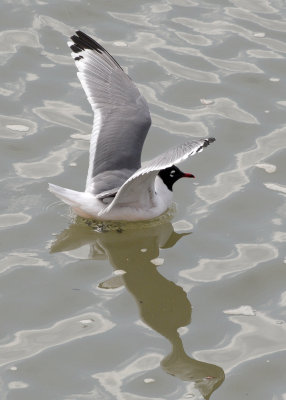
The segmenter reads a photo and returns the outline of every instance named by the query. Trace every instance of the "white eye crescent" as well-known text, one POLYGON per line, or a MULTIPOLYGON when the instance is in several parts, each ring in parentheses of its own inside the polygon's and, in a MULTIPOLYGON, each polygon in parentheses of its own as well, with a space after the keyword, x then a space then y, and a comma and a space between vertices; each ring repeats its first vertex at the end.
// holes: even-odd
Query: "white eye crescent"
POLYGON ((170 173, 170 177, 174 177, 176 171, 174 170, 173 169, 170 173))

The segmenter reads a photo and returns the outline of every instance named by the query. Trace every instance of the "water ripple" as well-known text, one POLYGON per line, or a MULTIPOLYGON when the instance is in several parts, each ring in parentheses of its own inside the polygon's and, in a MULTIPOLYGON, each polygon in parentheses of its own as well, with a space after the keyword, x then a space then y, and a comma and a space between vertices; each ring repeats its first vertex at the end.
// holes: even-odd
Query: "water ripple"
POLYGON ((0 135, 2 138, 17 139, 21 139, 26 136, 34 134, 37 130, 37 123, 33 121, 27 119, 8 116, 0 115, 0 135))
POLYGON ((190 18, 178 17, 173 18, 173 22, 182 25, 191 29, 200 34, 209 35, 216 38, 217 41, 221 41, 225 35, 237 34, 249 41, 266 47, 271 50, 286 53, 286 44, 280 40, 264 37, 260 37, 255 35, 257 32, 243 27, 237 24, 227 22, 222 20, 218 20, 210 22, 206 22, 190 18))
POLYGON ((196 267, 190 270, 184 270, 180 272, 180 276, 198 282, 204 282, 217 281, 230 274, 237 274, 256 267, 258 264, 272 260, 278 257, 278 250, 273 245, 266 243, 256 244, 240 243, 234 246, 236 247, 235 254, 231 254, 226 257, 213 259, 208 259, 202 258, 196 267))
MULTIPOLYGON (((158 309, 169 325, 183 314, 183 307, 173 308, 175 296, 168 297, 174 281, 194 295, 195 317, 192 325, 174 329, 174 337, 183 333, 189 349, 197 359, 221 364, 228 372, 244 362, 246 367, 240 370, 245 383, 252 385, 253 375, 245 376, 248 361, 269 354, 285 351, 285 327, 283 309, 286 303, 286 293, 281 278, 285 261, 281 256, 285 238, 284 220, 286 215, 283 152, 286 146, 284 57, 286 50, 284 9, 281 0, 228 0, 220 2, 191 0, 160 0, 147 3, 71 1, 51 2, 28 0, 4 0, 3 6, 10 12, 3 22, 0 44, 3 77, 0 89, 3 173, 1 201, 7 203, 0 216, 3 242, 9 249, 0 261, 0 275, 8 294, 1 317, 3 326, 7 326, 7 336, 2 338, 0 353, 2 365, 23 360, 22 366, 13 364, 5 368, 1 382, 6 391, 2 396, 27 396, 32 399, 41 397, 40 386, 31 372, 40 367, 44 386, 48 381, 53 392, 45 394, 53 398, 55 394, 69 400, 115 398, 127 400, 202 398, 194 382, 183 381, 187 374, 194 375, 186 366, 190 359, 185 352, 180 355, 172 350, 177 370, 166 364, 164 339, 157 334, 164 325, 156 317, 157 333, 138 316, 150 298, 150 281, 144 262, 148 257, 151 272, 156 272, 152 261, 162 266, 168 285, 166 299, 171 305, 170 313, 163 300, 162 289, 155 285, 150 311, 152 315, 156 301, 163 307, 158 309), (67 221, 45 206, 51 202, 43 181, 67 171, 67 179, 84 176, 85 160, 92 123, 92 113, 76 78, 76 71, 65 42, 76 28, 91 33, 115 57, 134 80, 151 105, 154 141, 151 153, 148 142, 143 157, 147 159, 170 142, 185 140, 171 135, 202 137, 213 135, 217 137, 216 147, 192 160, 206 183, 195 187, 194 204, 189 204, 191 190, 179 185, 175 195, 179 198, 178 219, 172 226, 183 234, 192 229, 194 233, 171 248, 177 239, 176 235, 167 240, 169 229, 163 229, 153 245, 151 239, 158 227, 134 224, 128 230, 133 246, 126 242, 126 257, 134 253, 134 262, 129 259, 130 271, 122 276, 115 274, 124 271, 124 236, 119 229, 108 236, 103 225, 88 224, 84 230, 79 222, 59 236, 51 247, 51 254, 34 251, 37 245, 46 250, 50 245, 52 232, 63 229, 67 221), (78 290, 76 300, 83 301, 84 312, 75 316, 71 302, 62 300, 59 306, 68 319, 58 320, 52 301, 36 328, 18 323, 14 330, 14 304, 23 304, 23 322, 29 316, 31 300, 37 308, 56 288, 48 276, 58 281, 60 300, 66 279, 78 290), (253 316, 225 315, 222 310, 237 309, 242 303, 240 295, 257 313, 253 316), (138 283, 138 311, 132 301, 126 283, 137 267, 142 275, 129 281, 138 283), (46 375, 42 368, 48 359, 47 365, 61 366, 68 373, 59 379, 51 367, 46 375), (219 326, 213 319, 221 300, 224 304, 219 315, 225 322, 219 326), (267 292, 257 284, 254 292, 248 277, 258 282, 267 280, 267 292), (42 289, 27 294, 30 281, 42 289), (147 297, 142 301, 142 286, 146 277, 147 297), (107 257, 116 270, 111 275, 107 257), (214 296, 223 285, 226 290, 219 296, 214 296), (98 350, 94 359, 89 347, 98 350), (23 278, 17 282, 13 277, 15 273, 23 278), (230 289, 237 288, 237 295, 230 289)), ((213 375, 200 366, 207 386, 213 375)), ((262 376, 261 391, 270 386, 266 376, 262 376)), ((225 395, 227 384, 220 388, 222 397, 231 398, 225 395)))
MULTIPOLYGON (((113 372, 109 371, 105 373, 98 373, 93 375, 93 377, 104 391, 104 392, 114 396, 119 400, 124 400, 128 399, 137 400, 141 400, 149 398, 145 396, 135 395, 122 390, 122 386, 124 385, 124 381, 127 381, 131 379, 136 379, 138 374, 145 374, 150 371, 157 367, 160 362, 162 355, 154 352, 150 352, 142 356, 137 357, 134 361, 129 359, 128 365, 125 365, 113 372)), ((160 398, 156 397, 151 398, 155 400, 160 400, 160 398)), ((142 376, 142 381, 144 379, 142 376)))
POLYGON ((253 0, 250 2, 247 0, 230 0, 231 3, 235 5, 238 9, 242 9, 255 12, 256 13, 264 13, 269 14, 278 12, 278 9, 277 9, 272 6, 270 1, 266 0, 253 0))
POLYGON ((247 174, 247 170, 256 164, 263 161, 281 149, 286 147, 286 128, 276 129, 267 135, 260 137, 256 139, 256 148, 251 150, 242 152, 237 155, 237 167, 231 170, 219 173, 216 178, 214 184, 206 185, 196 188, 196 194, 208 204, 213 204, 226 198, 246 185, 249 181, 247 174))
POLYGON ((15 252, 8 255, 0 260, 0 274, 19 266, 32 266, 47 267, 51 264, 41 259, 38 254, 34 253, 19 253, 15 252))
POLYGON ((113 53, 128 58, 132 55, 132 58, 147 61, 154 62, 165 70, 167 75, 173 74, 175 76, 185 79, 189 79, 200 82, 219 83, 220 81, 219 75, 213 72, 196 69, 183 65, 183 63, 174 61, 169 57, 167 58, 159 54, 160 49, 167 49, 176 54, 189 54, 193 52, 193 54, 198 56, 200 54, 198 50, 188 48, 178 48, 178 46, 172 46, 166 43, 165 39, 160 38, 154 34, 147 32, 137 32, 135 41, 129 43, 127 48, 123 47, 116 47, 113 53), (144 53, 140 50, 144 47, 144 53))
POLYGON ((75 115, 92 115, 85 112, 81 107, 68 103, 61 101, 52 101, 46 100, 43 107, 37 107, 32 110, 38 116, 44 120, 53 124, 57 123, 56 124, 70 128, 75 129, 82 133, 91 132, 91 124, 87 124, 79 120, 75 115))
POLYGON ((0 65, 5 64, 12 55, 12 54, 17 52, 20 47, 25 46, 36 48, 40 47, 40 45, 37 34, 31 30, 7 30, 0 33, 0 50, 1 58, 0 65))
POLYGON ((266 29, 268 29, 281 32, 286 32, 286 22, 278 19, 270 19, 261 17, 244 9, 240 8, 227 8, 226 10, 226 14, 232 17, 240 19, 254 23, 266 29))
POLYGON ((70 36, 72 30, 71 26, 68 25, 58 19, 52 17, 47 15, 44 15, 40 14, 39 16, 37 13, 34 17, 33 22, 33 29, 41 31, 44 27, 48 27, 60 33, 66 37, 70 36))
POLYGON ((195 357, 208 360, 208 362, 216 362, 223 366, 224 370, 228 373, 242 363, 268 355, 277 352, 282 352, 286 350, 285 342, 286 326, 284 325, 277 324, 276 321, 262 313, 257 312, 256 316, 251 318, 243 316, 232 316, 228 317, 231 322, 237 325, 239 330, 224 347, 220 347, 213 350, 195 351, 195 357))
POLYGON ((75 316, 58 322, 50 327, 41 329, 25 330, 17 332, 14 339, 10 342, 4 345, 0 345, 0 366, 28 358, 34 356, 47 349, 52 348, 61 344, 68 343, 77 339, 95 335, 105 332, 113 328, 114 324, 105 317, 95 312, 91 312, 75 316), (86 328, 79 322, 82 320, 90 320, 93 322, 86 328))
POLYGON ((27 214, 20 212, 19 213, 3 214, 0 215, 0 228, 5 228, 23 224, 25 224, 31 220, 31 216, 27 214))
MULTIPOLYGON (((201 121, 203 117, 207 117, 211 116, 214 120, 215 119, 220 117, 244 123, 251 124, 259 124, 257 118, 247 111, 242 109, 238 105, 234 100, 227 98, 219 98, 213 99, 213 104, 203 107, 200 102, 197 108, 191 110, 188 108, 179 107, 168 103, 158 99, 156 92, 151 88, 144 85, 140 85, 140 89, 150 104, 153 104, 160 107, 165 111, 170 111, 177 114, 182 115, 191 121, 197 120, 201 121)), ((177 121, 175 123, 179 125, 185 124, 177 121)))
POLYGON ((63 148, 58 150, 50 152, 47 156, 42 159, 38 161, 30 162, 24 162, 14 163, 14 167, 17 175, 26 178, 38 179, 40 178, 56 176, 64 171, 64 163, 67 159, 70 152, 70 149, 63 148))

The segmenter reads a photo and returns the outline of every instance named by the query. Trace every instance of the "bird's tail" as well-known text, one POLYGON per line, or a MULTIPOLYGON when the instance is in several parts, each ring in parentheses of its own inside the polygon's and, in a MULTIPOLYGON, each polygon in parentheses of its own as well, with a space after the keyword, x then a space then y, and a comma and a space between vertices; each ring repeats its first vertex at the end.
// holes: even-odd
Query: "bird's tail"
POLYGON ((65 203, 73 207, 79 207, 81 203, 81 198, 84 193, 64 188, 53 184, 49 184, 49 191, 51 192, 61 200, 65 203))

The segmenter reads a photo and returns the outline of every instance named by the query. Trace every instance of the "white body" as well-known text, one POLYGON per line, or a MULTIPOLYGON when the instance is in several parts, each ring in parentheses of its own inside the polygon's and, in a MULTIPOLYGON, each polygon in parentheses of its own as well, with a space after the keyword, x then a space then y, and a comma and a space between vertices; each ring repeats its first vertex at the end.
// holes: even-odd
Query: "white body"
MULTIPOLYGON (((128 221, 141 220, 146 220, 154 218, 164 213, 172 204, 173 192, 169 190, 158 175, 155 179, 155 191, 148 191, 149 196, 149 201, 146 201, 146 195, 143 200, 144 204, 138 199, 132 203, 119 205, 113 207, 108 211, 102 214, 102 212, 106 207, 106 203, 92 194, 87 192, 79 192, 62 188, 58 186, 50 184, 50 190, 60 199, 71 206, 74 212, 78 215, 85 218, 93 218, 103 220, 124 220, 128 221)), ((140 192, 146 194, 146 191, 140 192)))

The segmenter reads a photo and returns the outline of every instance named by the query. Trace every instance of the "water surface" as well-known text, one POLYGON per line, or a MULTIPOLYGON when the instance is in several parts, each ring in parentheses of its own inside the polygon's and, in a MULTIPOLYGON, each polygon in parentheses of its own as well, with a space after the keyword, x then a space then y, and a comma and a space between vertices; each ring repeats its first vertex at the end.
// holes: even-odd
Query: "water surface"
POLYGON ((4 0, 1 5, 2 32, 0 38, 2 77, 0 91, 1 113, 1 197, 0 226, 1 230, 0 303, 1 328, 0 336, 1 400, 70 400, 219 399, 286 400, 286 381, 283 375, 286 354, 285 227, 285 155, 286 139, 285 116, 285 52, 286 10, 281 0, 221 1, 171 0, 146 2, 68 1, 4 0), (84 188, 87 169, 89 138, 92 122, 91 110, 79 83, 66 41, 78 28, 94 36, 111 52, 137 84, 149 103, 153 124, 144 148, 143 159, 149 159, 173 145, 192 137, 216 136, 217 141, 202 153, 184 163, 181 168, 195 175, 197 180, 177 182, 175 189, 176 210, 154 221, 143 223, 98 224, 71 216, 68 208, 57 201, 47 190, 48 182, 80 190, 84 188))

